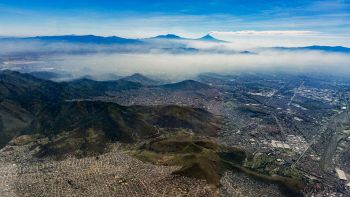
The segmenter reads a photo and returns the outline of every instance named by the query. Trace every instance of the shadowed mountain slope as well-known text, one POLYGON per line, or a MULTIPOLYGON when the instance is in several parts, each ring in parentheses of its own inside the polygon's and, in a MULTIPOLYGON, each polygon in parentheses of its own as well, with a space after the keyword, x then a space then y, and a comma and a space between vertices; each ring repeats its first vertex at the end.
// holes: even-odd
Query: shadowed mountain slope
POLYGON ((192 80, 187 80, 171 84, 166 84, 159 87, 171 90, 195 90, 210 89, 210 86, 206 84, 192 80))
POLYGON ((186 107, 170 106, 159 106, 155 107, 135 106, 127 107, 112 103, 97 101, 79 101, 69 102, 65 100, 76 97, 81 98, 102 95, 109 91, 117 91, 141 87, 140 83, 129 82, 124 80, 100 82, 85 79, 64 83, 57 83, 38 79, 30 75, 9 71, 5 71, 0 74, 0 135, 2 136, 1 147, 14 137, 21 134, 38 134, 49 139, 43 145, 42 155, 73 153, 81 151, 85 153, 103 151, 107 142, 119 141, 129 143, 160 134, 158 128, 182 128, 191 129, 194 133, 215 135, 218 128, 216 118, 211 114, 203 110, 186 107))

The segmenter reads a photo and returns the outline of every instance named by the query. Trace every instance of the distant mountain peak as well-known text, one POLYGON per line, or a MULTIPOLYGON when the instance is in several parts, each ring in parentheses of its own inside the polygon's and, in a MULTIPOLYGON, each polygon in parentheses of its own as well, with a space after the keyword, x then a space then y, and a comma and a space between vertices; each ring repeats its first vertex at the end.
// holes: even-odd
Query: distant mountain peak
POLYGON ((131 77, 140 77, 147 78, 145 76, 140 73, 135 73, 130 76, 131 77))
POLYGON ((199 39, 205 39, 216 40, 214 37, 209 34, 206 35, 199 39))
POLYGON ((160 39, 185 39, 177 35, 173 34, 167 34, 165 35, 159 35, 153 38, 160 39))
POLYGON ((139 83, 143 85, 157 85, 158 83, 158 82, 143 75, 139 73, 137 73, 133 74, 133 75, 122 78, 122 80, 123 80, 139 83))
POLYGON ((217 39, 211 35, 209 34, 206 35, 198 39, 199 40, 205 41, 216 42, 227 42, 222 40, 217 39))

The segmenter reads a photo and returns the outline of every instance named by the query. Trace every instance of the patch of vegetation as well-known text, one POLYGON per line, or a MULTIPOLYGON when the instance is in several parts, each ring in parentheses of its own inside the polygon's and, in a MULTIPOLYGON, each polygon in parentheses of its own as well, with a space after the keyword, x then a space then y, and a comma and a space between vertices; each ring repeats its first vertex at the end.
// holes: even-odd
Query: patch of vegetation
POLYGON ((220 177, 228 167, 224 161, 224 160, 228 160, 234 163, 242 164, 246 156, 244 151, 237 149, 224 147, 208 139, 197 137, 193 135, 175 135, 170 137, 153 140, 142 145, 134 154, 138 158, 144 161, 163 165, 172 165, 183 166, 178 170, 173 173, 176 174, 200 179, 204 179, 209 183, 219 186, 220 177))
POLYGON ((258 117, 262 118, 269 115, 268 112, 267 112, 263 109, 258 106, 248 106, 245 105, 238 107, 237 110, 241 111, 241 112, 246 114, 250 116, 250 117, 254 117, 258 118, 258 117))
MULTIPOLYGON (((300 172, 299 174, 297 170, 290 168, 291 167, 285 165, 283 160, 279 161, 278 161, 276 157, 270 156, 264 153, 256 153, 258 154, 248 156, 244 163, 244 166, 260 173, 268 175, 280 175, 286 177, 295 178, 300 179, 301 177, 300 172)), ((287 150, 281 149, 281 151, 285 151, 287 150)))
POLYGON ((316 100, 303 97, 304 98, 299 98, 299 100, 294 100, 293 102, 299 105, 304 108, 311 110, 323 110, 332 109, 332 106, 324 102, 318 101, 316 100))
POLYGON ((261 153, 257 156, 251 155, 240 149, 226 147, 218 144, 208 138, 199 137, 195 135, 181 134, 174 134, 174 135, 161 138, 150 141, 143 144, 136 150, 132 152, 133 155, 144 162, 149 162, 158 165, 169 165, 182 166, 179 170, 175 171, 174 174, 200 179, 205 179, 208 183, 219 187, 221 177, 225 171, 230 170, 242 172, 247 174, 252 177, 264 182, 270 182, 279 185, 282 191, 298 196, 303 187, 302 182, 296 177, 297 172, 289 168, 284 169, 278 168, 276 172, 274 167, 278 167, 275 159, 261 153))

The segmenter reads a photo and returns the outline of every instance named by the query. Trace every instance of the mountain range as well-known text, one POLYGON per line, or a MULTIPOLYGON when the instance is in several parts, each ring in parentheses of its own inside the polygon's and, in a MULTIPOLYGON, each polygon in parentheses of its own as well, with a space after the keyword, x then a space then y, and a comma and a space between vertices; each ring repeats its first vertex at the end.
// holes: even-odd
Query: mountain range
MULTIPOLYGON (((132 39, 113 36, 106 37, 91 35, 72 35, 52 36, 20 37, 0 38, 0 43, 2 42, 13 45, 19 44, 24 44, 25 49, 28 45, 33 44, 28 50, 20 51, 15 51, 15 55, 30 55, 37 56, 54 54, 52 55, 63 54, 88 54, 100 52, 105 53, 156 53, 187 54, 199 53, 230 54, 244 54, 248 55, 257 54, 262 50, 268 49, 268 50, 293 51, 317 51, 343 53, 350 53, 350 48, 342 46, 320 46, 316 45, 297 47, 281 47, 259 48, 255 51, 238 51, 225 47, 221 45, 229 42, 218 39, 209 34, 197 39, 187 38, 172 34, 166 34, 149 38, 139 39, 132 39), (218 44, 216 47, 206 48, 194 47, 190 42, 196 41, 205 43, 218 44), (96 45, 93 47, 90 45, 96 45)), ((0 56, 2 52, 7 55, 11 52, 11 48, 8 52, 7 50, 0 51, 0 56)))
POLYGON ((108 36, 108 37, 92 35, 69 35, 51 36, 47 36, 25 37, 15 37, 1 38, 2 41, 37 41, 48 42, 55 43, 53 42, 75 43, 98 44, 141 44, 147 41, 159 39, 166 40, 191 40, 195 41, 216 42, 227 42, 215 38, 209 34, 197 39, 184 38, 174 34, 168 34, 164 35, 159 35, 154 37, 142 39, 133 39, 125 38, 114 36, 108 36))
POLYGON ((0 78, 0 146, 4 146, 14 137, 25 134, 38 135, 46 141, 38 145, 41 149, 39 156, 72 154, 79 153, 86 154, 103 151, 107 143, 118 141, 126 143, 133 142, 155 136, 162 133, 158 128, 174 129, 179 128, 187 128, 198 134, 215 135, 218 128, 217 119, 210 113, 202 109, 170 105, 166 106, 122 106, 114 103, 90 100, 88 98, 105 95, 109 91, 119 91, 142 88, 142 84, 125 80, 107 81, 95 81, 87 79, 81 79, 68 82, 54 82, 36 78, 31 75, 12 71, 1 71, 0 78))
POLYGON ((36 41, 55 42, 65 42, 78 43, 99 44, 137 44, 142 42, 136 39, 131 39, 123 38, 115 36, 106 37, 91 35, 79 35, 81 36, 75 35, 64 35, 62 36, 42 36, 23 38, 26 40, 36 41))

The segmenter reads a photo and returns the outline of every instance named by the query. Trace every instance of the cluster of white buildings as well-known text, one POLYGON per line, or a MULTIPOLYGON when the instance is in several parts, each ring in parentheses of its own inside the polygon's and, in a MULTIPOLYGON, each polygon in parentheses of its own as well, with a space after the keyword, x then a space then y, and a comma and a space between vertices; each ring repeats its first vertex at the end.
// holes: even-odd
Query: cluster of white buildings
POLYGON ((271 143, 272 147, 276 148, 291 149, 290 145, 286 143, 280 142, 282 141, 272 140, 271 143))

